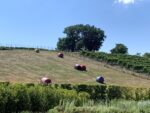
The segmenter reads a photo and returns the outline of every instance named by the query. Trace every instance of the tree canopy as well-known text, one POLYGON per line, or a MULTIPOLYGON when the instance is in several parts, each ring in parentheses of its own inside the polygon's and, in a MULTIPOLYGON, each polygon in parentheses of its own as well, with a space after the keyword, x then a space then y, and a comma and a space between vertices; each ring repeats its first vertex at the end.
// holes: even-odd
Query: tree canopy
POLYGON ((83 49, 85 50, 92 51, 99 50, 102 45, 103 42, 106 37, 104 33, 104 31, 99 28, 97 28, 94 26, 79 24, 77 25, 75 25, 67 27, 64 30, 65 35, 66 33, 66 37, 60 38, 59 39, 57 43, 57 48, 58 50, 69 51, 79 51, 83 49))
POLYGON ((128 52, 128 48, 123 44, 116 44, 116 46, 112 49, 110 50, 112 54, 127 54, 128 52))
POLYGON ((144 53, 143 57, 145 57, 150 58, 150 53, 146 52, 147 53, 144 53))

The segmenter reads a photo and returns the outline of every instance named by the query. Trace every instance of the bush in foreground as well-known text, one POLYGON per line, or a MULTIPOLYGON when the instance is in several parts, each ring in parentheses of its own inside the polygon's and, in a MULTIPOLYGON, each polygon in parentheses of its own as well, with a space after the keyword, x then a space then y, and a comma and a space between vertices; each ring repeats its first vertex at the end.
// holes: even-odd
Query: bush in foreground
MULTIPOLYGON (((81 105, 81 109, 83 108, 82 105, 88 101, 91 100, 96 103, 101 101, 102 102, 109 102, 106 104, 110 104, 113 100, 117 100, 120 99, 137 101, 142 100, 146 100, 150 99, 150 89, 146 88, 131 88, 118 86, 108 85, 98 85, 78 84, 74 85, 70 84, 58 84, 45 86, 41 85, 30 84, 24 85, 26 84, 6 84, 2 83, 1 85, 0 83, 0 113, 8 113, 25 111, 38 112, 45 112, 49 110, 49 109, 53 109, 55 106, 59 105, 60 101, 63 102, 73 102, 73 105, 75 105, 74 109, 78 109, 81 105)), ((86 108, 89 109, 91 108, 86 108)), ((66 113, 68 112, 63 112, 66 113)), ((84 112, 87 113, 89 112, 84 112)))

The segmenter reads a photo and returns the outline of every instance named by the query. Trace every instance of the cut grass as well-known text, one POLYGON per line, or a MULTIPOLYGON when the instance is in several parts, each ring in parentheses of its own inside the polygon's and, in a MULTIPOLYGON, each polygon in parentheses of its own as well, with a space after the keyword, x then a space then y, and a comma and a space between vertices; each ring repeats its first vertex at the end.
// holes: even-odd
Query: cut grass
POLYGON ((82 57, 79 56, 78 53, 69 53, 65 53, 63 59, 57 57, 57 52, 44 51, 40 51, 40 53, 35 53, 34 51, 30 50, 7 50, 5 51, 0 51, 0 81, 9 81, 13 83, 20 82, 18 83, 27 82, 32 82, 37 83, 41 77, 46 76, 50 78, 51 78, 53 83, 86 83, 97 84, 95 81, 96 77, 100 75, 104 76, 106 85, 107 84, 111 84, 124 86, 141 87, 150 87, 150 80, 145 79, 134 76, 131 74, 123 73, 122 71, 118 71, 111 68, 105 67, 105 64, 89 59, 82 57), (81 64, 85 64, 87 67, 87 71, 79 71, 74 69, 74 65, 77 63, 81 64))

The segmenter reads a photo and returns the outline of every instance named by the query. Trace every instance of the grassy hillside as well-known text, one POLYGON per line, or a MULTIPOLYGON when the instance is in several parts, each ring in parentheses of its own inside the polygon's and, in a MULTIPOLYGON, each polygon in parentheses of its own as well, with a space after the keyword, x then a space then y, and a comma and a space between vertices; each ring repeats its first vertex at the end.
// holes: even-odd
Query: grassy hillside
POLYGON ((92 83, 97 84, 95 81, 96 76, 101 75, 105 76, 105 82, 108 84, 112 84, 125 86, 142 87, 150 87, 150 80, 140 78, 132 75, 128 73, 123 73, 122 71, 114 70, 116 69, 106 67, 105 64, 91 60, 87 58, 81 57, 77 55, 70 53, 66 53, 63 59, 57 57, 57 52, 43 51, 39 53, 35 53, 34 51, 30 50, 7 50, 3 51, 0 51, 0 81, 9 81, 14 83, 15 82, 31 82, 38 83, 40 78, 44 76, 49 76, 47 77, 51 78, 53 83, 92 83), (75 70, 73 67, 75 63, 84 64, 88 67, 86 72, 80 71, 75 70))

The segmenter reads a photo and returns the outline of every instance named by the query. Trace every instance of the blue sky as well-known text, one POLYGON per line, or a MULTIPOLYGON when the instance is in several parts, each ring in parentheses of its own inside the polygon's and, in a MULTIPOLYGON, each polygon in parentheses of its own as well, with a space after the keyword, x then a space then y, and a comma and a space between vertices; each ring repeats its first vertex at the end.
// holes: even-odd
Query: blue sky
POLYGON ((131 54, 150 52, 150 45, 149 47, 150 39, 150 0, 0 0, 0 44, 3 45, 23 46, 44 47, 52 49, 55 49, 59 37, 65 36, 63 33, 64 28, 71 25, 80 24, 88 24, 93 25, 104 30, 107 37, 102 46, 100 51, 108 52, 114 47, 116 43, 123 43, 128 47, 130 55, 131 54))

